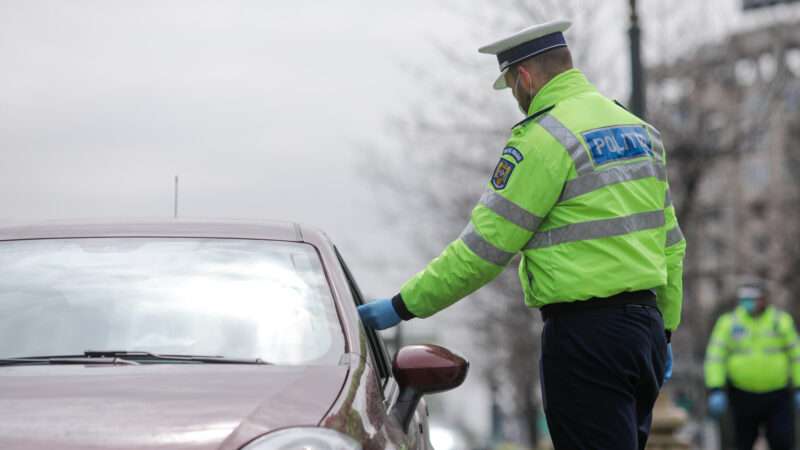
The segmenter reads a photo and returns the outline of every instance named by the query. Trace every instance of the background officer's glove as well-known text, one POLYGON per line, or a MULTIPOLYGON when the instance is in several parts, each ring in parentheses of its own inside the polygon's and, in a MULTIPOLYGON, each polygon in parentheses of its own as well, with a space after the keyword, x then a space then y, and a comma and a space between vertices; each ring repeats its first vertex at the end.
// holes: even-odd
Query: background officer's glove
POLYGON ((387 329, 396 325, 401 322, 401 317, 397 313, 393 307, 391 299, 378 299, 369 303, 358 306, 358 312, 365 326, 379 330, 387 329))
POLYGON ((718 418, 722 416, 725 412, 727 408, 727 396, 723 391, 719 390, 714 390, 710 395, 708 401, 708 406, 709 414, 713 417, 718 418))
POLYGON ((670 380, 672 378, 673 366, 673 356, 671 342, 668 346, 666 363, 665 370, 664 381, 670 380))
POLYGON ((795 393, 794 397, 795 405, 798 410, 800 410, 800 390, 796 390, 795 393))

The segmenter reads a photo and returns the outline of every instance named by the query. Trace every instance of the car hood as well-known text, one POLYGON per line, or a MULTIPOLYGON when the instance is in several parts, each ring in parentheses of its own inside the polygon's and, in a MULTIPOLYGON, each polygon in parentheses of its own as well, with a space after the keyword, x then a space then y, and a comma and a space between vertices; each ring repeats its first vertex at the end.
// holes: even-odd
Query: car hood
POLYGON ((296 425, 318 425, 340 392, 347 373, 347 366, 305 366, 301 367, 240 365, 158 365, 133 366, 26 366, 0 367, 0 447, 23 450, 44 449, 161 449, 234 449, 269 430, 296 425))

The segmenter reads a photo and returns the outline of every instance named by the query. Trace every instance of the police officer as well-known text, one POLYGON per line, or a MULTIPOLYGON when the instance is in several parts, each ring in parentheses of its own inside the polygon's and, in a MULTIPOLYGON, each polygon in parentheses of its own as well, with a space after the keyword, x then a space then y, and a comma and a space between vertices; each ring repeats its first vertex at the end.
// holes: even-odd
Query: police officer
POLYGON ((790 315, 769 305, 763 284, 754 283, 741 286, 738 291, 739 306, 733 311, 722 315, 715 324, 707 349, 705 364, 705 379, 707 387, 710 391, 708 409, 712 416, 719 417, 724 413, 730 400, 738 450, 751 450, 759 434, 759 427, 765 426, 767 439, 772 450, 790 450, 794 448, 794 427, 793 404, 800 408, 800 350, 793 320, 790 315))
POLYGON ((664 148, 657 130, 600 93, 573 64, 563 33, 571 25, 563 20, 530 27, 482 48, 479 52, 496 55, 502 72, 494 84, 495 89, 509 88, 527 117, 513 128, 485 191, 472 212, 470 221, 463 233, 423 270, 406 282, 392 299, 380 299, 358 308, 365 325, 382 330, 407 319, 430 317, 494 279, 521 252, 519 275, 527 306, 540 309, 545 320, 541 365, 545 412, 555 448, 569 450, 591 449, 630 450, 644 448, 650 428, 652 407, 667 372, 671 372, 671 355, 667 343, 670 332, 678 326, 682 300, 682 263, 685 245, 668 192, 664 148))

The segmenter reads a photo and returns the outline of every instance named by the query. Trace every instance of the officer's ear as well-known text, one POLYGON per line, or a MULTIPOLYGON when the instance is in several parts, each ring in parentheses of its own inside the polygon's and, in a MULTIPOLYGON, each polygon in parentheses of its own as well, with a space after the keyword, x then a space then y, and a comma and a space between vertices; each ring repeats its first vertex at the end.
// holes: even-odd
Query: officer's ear
POLYGON ((533 75, 527 67, 523 64, 519 64, 516 68, 516 77, 520 79, 514 83, 518 83, 520 87, 522 92, 528 92, 532 89, 533 79, 533 75))

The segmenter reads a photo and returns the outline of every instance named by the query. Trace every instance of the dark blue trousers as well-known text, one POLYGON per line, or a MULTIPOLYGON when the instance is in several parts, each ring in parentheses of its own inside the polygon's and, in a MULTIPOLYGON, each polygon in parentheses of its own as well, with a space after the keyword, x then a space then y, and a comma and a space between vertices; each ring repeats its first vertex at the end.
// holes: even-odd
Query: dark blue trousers
POLYGON ((760 427, 764 426, 768 443, 771 450, 794 450, 794 406, 791 392, 787 389, 757 394, 730 388, 729 395, 735 429, 736 442, 738 450, 751 450, 758 436, 760 427))
POLYGON ((663 381, 667 347, 662 317, 656 308, 642 305, 621 305, 610 307, 576 311, 547 318, 544 326, 540 369, 545 412, 550 433, 556 450, 640 450, 645 448, 652 421, 652 409, 663 381))

